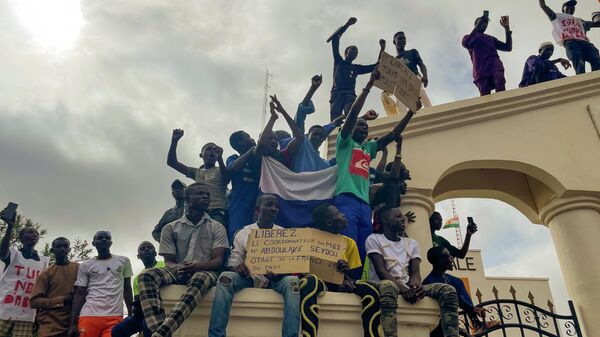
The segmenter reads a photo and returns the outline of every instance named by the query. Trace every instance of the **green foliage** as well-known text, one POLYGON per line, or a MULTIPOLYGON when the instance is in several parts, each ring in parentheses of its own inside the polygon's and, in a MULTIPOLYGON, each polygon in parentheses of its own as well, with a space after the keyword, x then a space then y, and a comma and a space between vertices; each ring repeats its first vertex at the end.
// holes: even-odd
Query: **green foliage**
MULTIPOLYGON (((90 259, 93 249, 87 240, 83 240, 78 237, 70 242, 71 250, 69 254, 69 260, 73 262, 82 262, 90 259)), ((51 246, 47 242, 41 254, 50 258, 50 262, 51 264, 55 263, 54 255, 50 252, 51 246)))
MULTIPOLYGON (((17 216, 10 240, 10 245, 16 248, 22 248, 18 239, 18 233, 25 228, 34 228, 40 233, 40 239, 48 234, 47 230, 39 223, 35 223, 30 219, 18 214, 17 216)), ((81 262, 89 259, 93 251, 92 247, 88 242, 77 237, 71 243, 71 251, 69 255, 69 261, 81 262)), ((50 251, 51 245, 47 243, 41 252, 42 255, 50 258, 50 264, 55 262, 53 254, 50 251)), ((7 226, 6 222, 0 221, 0 238, 4 237, 7 226)))
MULTIPOLYGON (((10 245, 17 248, 20 248, 20 243, 18 239, 18 234, 22 229, 26 228, 30 228, 32 227, 36 229, 40 235, 40 238, 44 237, 47 233, 47 230, 37 223, 35 223, 30 219, 18 214, 17 215, 14 228, 13 229, 12 234, 10 240, 10 245)), ((7 224, 1 220, 0 225, 0 237, 3 237, 7 227, 7 224)))

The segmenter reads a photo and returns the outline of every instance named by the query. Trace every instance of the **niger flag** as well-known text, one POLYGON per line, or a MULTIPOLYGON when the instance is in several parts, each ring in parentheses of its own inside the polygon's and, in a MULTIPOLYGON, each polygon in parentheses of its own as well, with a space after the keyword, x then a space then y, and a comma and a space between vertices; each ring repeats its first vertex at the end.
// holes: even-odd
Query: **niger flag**
POLYGON ((458 216, 451 218, 446 221, 443 226, 442 229, 453 228, 458 228, 460 227, 459 220, 458 216))

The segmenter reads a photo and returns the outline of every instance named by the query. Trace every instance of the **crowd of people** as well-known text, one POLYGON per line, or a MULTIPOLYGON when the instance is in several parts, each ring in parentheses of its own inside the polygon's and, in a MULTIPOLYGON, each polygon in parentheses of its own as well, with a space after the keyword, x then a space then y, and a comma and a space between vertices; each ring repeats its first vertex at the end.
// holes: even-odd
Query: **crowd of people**
MULTIPOLYGON (((212 337, 225 337, 234 294, 244 288, 272 289, 283 296, 282 337, 318 336, 318 297, 326 291, 353 293, 361 298, 364 336, 397 336, 398 297, 414 304, 425 296, 436 299, 440 308, 440 324, 432 335, 451 337, 473 333, 459 326, 458 309, 466 312, 477 332, 488 330, 496 322, 485 320, 485 310, 474 305, 461 280, 447 273, 453 268, 453 258, 464 258, 477 225, 469 223, 465 243, 459 249, 435 233, 442 228, 443 217, 436 211, 429 218, 433 247, 420 247, 418 242, 407 235, 405 227, 416 219, 412 212, 403 214, 399 207, 411 174, 402 162, 403 131, 416 112, 401 105, 406 114, 389 133, 376 139, 369 139, 369 121, 379 116, 372 109, 359 116, 379 74, 377 64, 361 65, 353 63, 359 53, 356 46, 346 47, 343 58, 339 52, 340 36, 357 21, 353 17, 330 36, 334 65, 330 105, 330 124, 305 127, 307 117, 315 111, 312 96, 322 84, 322 76, 312 76, 309 90, 299 104, 293 119, 276 96, 271 96, 270 117, 257 142, 244 130, 234 131, 228 139, 236 153, 224 160, 222 147, 210 141, 201 148, 202 165, 198 168, 181 163, 177 157, 177 146, 184 134, 184 130, 174 129, 166 164, 193 181, 189 186, 177 178, 171 185, 175 206, 166 211, 152 232, 152 236, 159 244, 158 253, 154 244, 145 240, 138 245, 137 256, 146 268, 131 283, 132 269, 129 258, 111 253, 112 237, 110 231, 100 230, 92 237, 97 256, 80 264, 69 261, 70 241, 63 237, 54 238, 50 246, 56 262, 49 267, 49 260, 34 250, 40 235, 34 228, 26 227, 18 233, 19 248, 9 245, 16 219, 5 219, 7 226, 0 245, 0 259, 5 265, 0 284, 3 298, 0 304, 0 336, 28 337, 34 334, 41 337, 57 336, 82 337, 129 336, 141 332, 147 337, 171 337, 211 288, 215 288, 208 333, 212 337), (314 227, 345 239, 346 248, 335 268, 345 276, 342 284, 329 283, 312 274, 278 275, 268 271, 265 275, 253 275, 245 261, 247 241, 252 230, 291 227, 314 227), (307 224, 286 218, 278 196, 260 191, 261 163, 266 157, 279 162, 292 174, 303 174, 335 168, 337 175, 333 200, 319 204, 309 210, 311 221, 307 224), (171 284, 185 285, 185 290, 171 311, 165 312, 159 290, 171 284), (319 149, 329 134, 339 126, 334 159, 322 159, 319 149), (422 248, 434 270, 422 280, 420 269, 422 248), (366 85, 357 96, 355 90, 357 75, 371 73, 366 85), (272 129, 278 117, 283 117, 291 132, 272 129), (393 142, 395 146, 394 160, 387 163, 388 149, 393 142), (378 152, 384 153, 376 169, 371 165, 378 152)), ((475 21, 475 29, 462 40, 473 61, 474 81, 482 95, 505 89, 504 69, 496 51, 511 51, 512 43, 508 17, 502 17, 500 24, 506 29, 506 43, 485 34, 489 19, 487 12, 475 21)), ((600 67, 600 56, 584 32, 600 25, 573 17, 576 1, 565 2, 561 13, 554 13, 540 0, 540 6, 552 22, 557 43, 564 46, 577 73, 585 72, 585 62, 590 62, 593 71, 600 67)), ((525 86, 563 77, 554 64, 571 65, 567 59, 550 60, 554 48, 552 42, 540 45, 540 54, 527 60, 521 85, 525 86)), ((399 32, 392 37, 400 60, 427 86, 429 80, 426 66, 416 49, 406 50, 406 34, 399 32)), ((428 100, 423 89, 417 107, 428 100)))

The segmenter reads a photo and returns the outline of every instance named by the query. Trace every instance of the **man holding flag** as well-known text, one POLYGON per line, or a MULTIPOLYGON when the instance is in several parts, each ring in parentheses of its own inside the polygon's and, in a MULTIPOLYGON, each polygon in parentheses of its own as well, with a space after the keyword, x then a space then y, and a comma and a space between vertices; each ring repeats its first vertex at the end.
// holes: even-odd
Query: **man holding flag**
POLYGON ((462 248, 458 248, 452 245, 451 243, 441 236, 435 234, 435 232, 441 229, 454 228, 459 228, 459 221, 458 216, 452 218, 446 221, 442 227, 443 220, 441 214, 435 210, 429 219, 430 227, 432 238, 433 246, 440 246, 446 248, 450 253, 450 255, 456 258, 463 259, 466 255, 468 251, 472 235, 478 231, 476 223, 470 223, 467 227, 467 233, 462 248))

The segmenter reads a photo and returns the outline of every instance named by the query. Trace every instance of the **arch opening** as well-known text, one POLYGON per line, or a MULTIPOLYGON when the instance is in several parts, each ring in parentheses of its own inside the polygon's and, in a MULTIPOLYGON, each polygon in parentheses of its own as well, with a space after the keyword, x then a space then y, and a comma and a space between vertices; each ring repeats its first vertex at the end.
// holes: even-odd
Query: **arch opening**
POLYGON ((487 198, 500 200, 516 208, 528 218, 532 223, 540 224, 540 211, 544 205, 561 195, 565 190, 562 184, 548 173, 536 167, 521 162, 489 160, 490 161, 471 161, 458 164, 446 170, 438 180, 433 191, 434 202, 452 198, 487 198))

